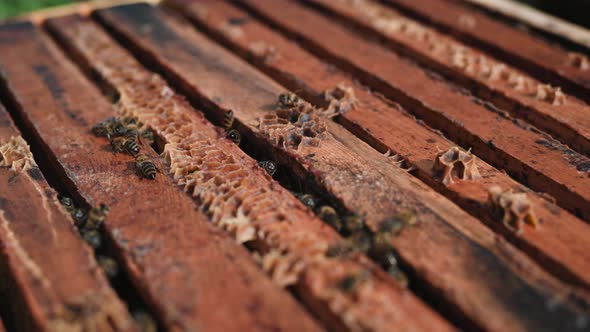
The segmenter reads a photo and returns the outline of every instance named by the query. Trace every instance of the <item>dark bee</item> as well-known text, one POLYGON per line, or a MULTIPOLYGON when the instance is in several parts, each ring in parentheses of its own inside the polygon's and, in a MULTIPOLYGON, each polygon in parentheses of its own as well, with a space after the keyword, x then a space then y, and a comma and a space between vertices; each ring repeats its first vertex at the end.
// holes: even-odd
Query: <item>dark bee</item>
POLYGON ((300 101, 299 97, 293 93, 289 92, 287 92, 279 95, 278 100, 279 106, 283 107, 284 108, 290 108, 294 107, 298 105, 300 101))
POLYGON ((138 154, 140 150, 140 148, 138 144, 137 143, 136 138, 131 137, 127 137, 124 142, 123 145, 129 154, 134 155, 138 154))
POLYGON ((84 226, 84 230, 96 230, 104 221, 110 209, 104 204, 100 204, 100 207, 94 207, 89 211, 87 220, 84 226))
POLYGON ((387 273, 393 277, 402 287, 406 288, 408 287, 409 281, 407 275, 396 265, 392 265, 388 268, 387 269, 387 273))
POLYGON ((111 123, 108 129, 109 131, 107 137, 117 137, 125 135, 128 129, 127 129, 126 125, 120 122, 120 121, 116 121, 112 123, 111 123))
POLYGON ((148 156, 144 154, 140 154, 135 157, 135 165, 137 170, 139 171, 142 176, 148 179, 154 180, 156 178, 157 168, 148 156))
POLYGON ((316 201, 314 197, 310 194, 305 194, 298 197, 302 203, 308 207, 313 210, 314 209, 316 205, 316 201))
POLYGON ((366 271, 362 271, 362 272, 349 275, 345 277, 339 282, 338 287, 338 288, 344 292, 349 293, 353 292, 358 286, 359 285, 369 277, 369 273, 366 271))
POLYGON ((133 312, 132 316, 135 321, 139 326, 140 327, 140 331, 145 332, 157 332, 157 324, 153 317, 147 313, 143 311, 137 311, 133 312))
POLYGON ((396 235, 400 233, 405 227, 410 226, 416 223, 417 219, 417 213, 413 210, 407 209, 401 211, 394 216, 386 219, 381 222, 379 226, 379 232, 387 232, 396 235))
POLYGON ((355 248, 354 247, 356 253, 357 252, 368 253, 371 249, 373 247, 372 234, 371 234, 367 231, 363 229, 356 232, 351 235, 348 239, 349 239, 354 242, 355 248))
POLYGON ((346 256, 354 252, 356 252, 356 245, 353 239, 343 239, 337 243, 332 245, 327 249, 326 254, 327 257, 341 257, 346 256))
POLYGON ((82 209, 79 208, 75 208, 72 214, 72 216, 74 219, 75 225, 78 227, 82 227, 85 223, 88 217, 87 213, 82 209))
POLYGON ((272 161, 268 160, 269 161, 262 161, 258 162, 258 165, 266 170, 267 173, 271 176, 272 176, 276 173, 277 169, 277 165, 272 161))
POLYGON ((152 145, 154 144, 155 140, 153 132, 148 128, 144 128, 140 133, 141 136, 147 144, 152 145))
POLYGON ((75 208, 73 200, 69 197, 65 196, 59 196, 58 198, 60 202, 64 207, 69 214, 70 212, 70 214, 74 212, 75 208))
POLYGON ((125 150, 125 146, 126 138, 122 137, 111 137, 110 140, 110 144, 112 149, 114 153, 118 153, 126 151, 125 150))
POLYGON ((228 131, 226 137, 231 140, 236 144, 239 145, 241 141, 241 135, 239 131, 234 129, 228 131))
POLYGON ((110 117, 105 120, 94 125, 91 130, 94 135, 99 136, 106 137, 109 135, 112 124, 117 121, 114 117, 110 117))
POLYGON ((82 236, 87 243, 95 249, 101 247, 102 243, 102 241, 99 232, 96 230, 87 230, 89 231, 84 231, 82 232, 82 236))
POLYGON ((342 222, 343 228, 348 234, 352 234, 359 231, 363 229, 364 224, 362 218, 361 219, 358 215, 352 214, 354 215, 349 215, 342 218, 342 222))
POLYGON ((99 264, 105 273, 105 275, 109 278, 113 278, 117 276, 119 269, 117 262, 112 258, 104 256, 98 256, 97 259, 98 264, 99 264))
POLYGON ((231 110, 228 111, 224 113, 223 125, 226 130, 228 130, 232 127, 234 120, 234 112, 231 110))
POLYGON ((339 233, 342 229, 342 222, 340 218, 334 208, 331 207, 326 205, 326 206, 321 206, 318 212, 318 216, 328 224, 334 228, 339 233))

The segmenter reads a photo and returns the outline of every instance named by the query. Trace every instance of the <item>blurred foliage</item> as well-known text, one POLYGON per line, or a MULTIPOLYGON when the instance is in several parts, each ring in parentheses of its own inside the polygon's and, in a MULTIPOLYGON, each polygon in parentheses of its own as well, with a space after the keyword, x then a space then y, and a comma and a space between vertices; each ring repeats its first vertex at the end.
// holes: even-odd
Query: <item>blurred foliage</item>
POLYGON ((73 2, 72 0, 0 0, 0 19, 4 19, 10 17, 28 12, 42 8, 60 5, 68 3, 73 2))

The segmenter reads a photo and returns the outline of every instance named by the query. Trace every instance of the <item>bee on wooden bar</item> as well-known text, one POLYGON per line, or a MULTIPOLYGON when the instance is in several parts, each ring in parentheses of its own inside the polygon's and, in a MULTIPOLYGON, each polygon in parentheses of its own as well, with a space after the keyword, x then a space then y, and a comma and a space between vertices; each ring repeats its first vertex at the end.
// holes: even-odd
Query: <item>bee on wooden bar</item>
POLYGON ((100 266, 103 270, 108 278, 113 278, 117 276, 119 269, 119 267, 116 261, 112 258, 104 256, 97 256, 97 261, 100 266))
POLYGON ((157 332, 157 324, 153 317, 147 313, 139 310, 132 313, 133 318, 140 328, 140 331, 145 332, 157 332))
POLYGON ((269 160, 267 161, 262 161, 258 162, 258 165, 266 170, 266 171, 271 177, 275 174, 277 170, 277 166, 273 161, 269 160))
POLYGON ((226 137, 231 140, 236 144, 239 145, 241 141, 241 135, 239 131, 235 129, 233 129, 228 131, 226 137))
POLYGON ((316 201, 314 197, 310 194, 305 194, 298 197, 302 203, 308 207, 313 210, 314 209, 316 205, 316 201))
POLYGON ((88 217, 87 213, 82 209, 80 208, 75 208, 72 214, 72 216, 74 219, 75 224, 78 228, 82 227, 85 223, 88 217))
POLYGON ((357 287, 364 281, 369 277, 369 273, 366 271, 362 271, 362 272, 351 274, 345 277, 339 282, 338 287, 338 288, 344 292, 349 293, 350 293, 354 292, 357 287))
POLYGON ((113 117, 109 117, 103 121, 98 123, 93 126, 91 130, 94 135, 103 137, 107 137, 110 133, 112 125, 117 120, 113 117))
POLYGON ((58 198, 60 202, 64 207, 68 213, 72 214, 74 212, 75 208, 73 200, 69 197, 60 195, 58 198))
POLYGON ((139 171, 142 176, 148 179, 154 180, 156 178, 157 168, 148 156, 144 154, 140 154, 135 157, 135 165, 137 170, 139 171))
POLYGON ((140 133, 141 136, 147 144, 152 145, 154 144, 155 140, 153 132, 148 128, 144 128, 140 133))
POLYGON ((100 207, 94 207, 89 211, 87 220, 84 225, 84 229, 89 230, 96 230, 104 221, 110 209, 104 204, 100 204, 100 207))
POLYGON ((228 130, 233 126, 234 120, 234 112, 231 110, 228 111, 224 113, 223 125, 226 130, 228 130))
POLYGON ((341 231, 343 226, 340 218, 335 209, 329 206, 326 205, 321 207, 320 208, 318 212, 318 216, 328 224, 334 228, 337 232, 341 231))
POLYGON ((98 231, 96 230, 87 230, 89 231, 84 231, 82 232, 82 236, 87 243, 95 249, 101 247, 102 243, 101 237, 98 231))
POLYGON ((110 137, 110 145, 113 152, 116 153, 124 152, 125 150, 125 146, 124 146, 126 139, 123 137, 110 137))
POLYGON ((299 97, 293 93, 289 92, 285 92, 287 93, 281 93, 278 97, 278 102, 280 107, 285 108, 290 108, 294 107, 298 105, 300 101, 299 97))
POLYGON ((363 221, 361 217, 355 214, 351 215, 349 215, 342 218, 343 224, 342 222, 343 228, 346 232, 347 230, 348 234, 353 234, 363 229, 364 225, 363 221))
POLYGON ((136 137, 127 137, 124 142, 123 145, 125 149, 126 149, 128 153, 134 156, 138 154, 140 150, 139 144, 138 146, 137 142, 136 137))

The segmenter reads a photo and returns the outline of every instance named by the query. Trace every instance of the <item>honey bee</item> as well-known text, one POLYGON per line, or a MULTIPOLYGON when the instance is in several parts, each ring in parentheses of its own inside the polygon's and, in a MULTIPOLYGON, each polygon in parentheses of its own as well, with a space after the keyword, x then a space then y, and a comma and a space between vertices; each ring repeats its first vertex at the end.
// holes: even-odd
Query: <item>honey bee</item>
POLYGON ((392 265, 387 268, 387 273, 395 279, 402 287, 407 288, 409 283, 409 281, 407 275, 396 265, 392 265))
POLYGON ((369 273, 366 271, 362 271, 362 272, 351 274, 345 277, 339 282, 338 287, 338 288, 344 292, 349 293, 353 292, 358 286, 359 285, 369 277, 369 273))
POLYGON ((96 230, 87 230, 89 231, 84 231, 82 232, 82 236, 87 243, 95 249, 101 247, 102 243, 102 241, 99 232, 96 230))
POLYGON ((119 269, 117 262, 112 258, 105 256, 97 256, 97 261, 100 266, 103 270, 108 278, 113 278, 117 276, 119 269))
POLYGON ((286 93, 282 93, 278 96, 278 100, 279 106, 280 106, 284 108, 290 108, 294 107, 298 105, 300 101, 299 97, 293 93, 289 92, 284 92, 286 93))
POLYGON ((73 200, 69 197, 60 195, 58 198, 60 202, 64 207, 68 213, 72 214, 73 213, 75 208, 73 200))
POLYGON ((125 145, 127 139, 123 137, 111 137, 110 140, 110 144, 112 149, 114 153, 118 153, 123 152, 126 150, 125 145))
POLYGON ((156 178, 157 168, 148 156, 144 154, 140 154, 135 157, 135 166, 142 176, 148 179, 154 180, 156 178))
POLYGON ((133 156, 139 153, 140 149, 139 145, 137 143, 136 137, 127 137, 124 142, 123 145, 129 154, 133 155, 133 156))
POLYGON ((351 239, 343 239, 337 243, 329 246, 326 252, 326 257, 342 257, 350 254, 357 251, 355 242, 351 239))
POLYGON ((228 130, 232 127, 234 120, 234 112, 231 110, 228 111, 224 113, 223 125, 226 130, 228 130))
POLYGON ((84 230, 96 230, 104 221, 110 209, 104 204, 100 204, 100 207, 94 207, 89 211, 87 220, 84 225, 84 230))
POLYGON ((266 171, 271 177, 276 173, 277 169, 277 165, 272 161, 268 160, 269 161, 262 161, 258 162, 258 165, 266 170, 266 171))
POLYGON ((140 133, 141 137, 144 139, 147 144, 152 145, 154 144, 155 140, 153 132, 148 128, 144 128, 140 133))
POLYGON ((387 232, 396 235, 400 233, 405 227, 410 226, 415 224, 417 220, 417 215, 415 210, 406 209, 401 211, 393 217, 385 219, 380 223, 379 228, 379 232, 387 232))
POLYGON ((329 206, 326 205, 321 207, 320 208, 318 212, 318 216, 328 224, 334 228, 339 233, 342 229, 342 222, 335 209, 329 206))
POLYGON ((91 130, 94 135, 101 137, 106 137, 109 135, 111 126, 117 120, 113 117, 110 117, 105 120, 94 125, 91 130))
POLYGON ((235 129, 233 129, 228 131, 226 137, 231 140, 236 144, 239 145, 241 141, 241 135, 239 131, 235 129))
POLYGON ((75 208, 72 214, 72 216, 74 219, 75 225, 80 228, 81 227, 84 225, 88 217, 87 213, 82 209, 80 208, 75 208))
POLYGON ((313 210, 314 209, 316 205, 316 201, 314 197, 310 194, 305 194, 298 197, 302 203, 308 207, 313 210))
POLYGON ((364 225, 362 218, 355 214, 351 214, 353 215, 348 215, 343 218, 342 219, 343 230, 344 230, 349 234, 353 234, 363 229, 364 225))
POLYGON ((157 324, 153 317, 147 313, 143 311, 138 310, 138 311, 133 312, 132 316, 135 321, 139 326, 140 327, 140 331, 147 332, 157 332, 157 324))

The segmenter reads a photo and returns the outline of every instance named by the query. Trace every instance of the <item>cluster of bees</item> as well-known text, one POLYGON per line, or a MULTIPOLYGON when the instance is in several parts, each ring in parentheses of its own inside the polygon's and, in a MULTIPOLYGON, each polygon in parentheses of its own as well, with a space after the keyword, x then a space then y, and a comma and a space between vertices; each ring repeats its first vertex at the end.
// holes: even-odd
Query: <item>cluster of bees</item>
MULTIPOLYGON (((379 264, 395 279, 405 288, 408 284, 408 279, 404 272, 398 267, 398 260, 391 244, 394 237, 401 233, 404 228, 415 224, 417 220, 417 213, 412 210, 404 210, 392 217, 382 221, 375 232, 367 228, 362 218, 354 213, 338 213, 334 207, 320 204, 320 200, 310 194, 303 194, 293 193, 301 202, 313 211, 325 222, 346 238, 327 249, 327 257, 342 257, 359 253, 366 254, 379 264)), ((349 289, 363 279, 361 274, 347 277, 343 281, 343 288, 349 289)))
POLYGON ((92 131, 96 136, 103 137, 107 137, 114 153, 122 153, 126 152, 134 157, 136 170, 145 178, 153 180, 156 178, 157 168, 151 159, 145 154, 140 153, 141 148, 138 142, 140 135, 150 146, 154 141, 154 137, 152 131, 148 129, 139 130, 136 119, 129 117, 110 117, 105 120, 93 126, 92 131))
MULTIPOLYGON (((102 239, 98 230, 100 226, 104 221, 109 211, 109 209, 104 203, 86 210, 76 206, 71 198, 66 196, 60 196, 59 200, 67 212, 71 215, 78 230, 83 239, 94 249, 96 250, 102 247, 102 239)), ((118 272, 118 266, 115 260, 107 256, 97 255, 97 261, 109 278, 114 278, 118 272)))

